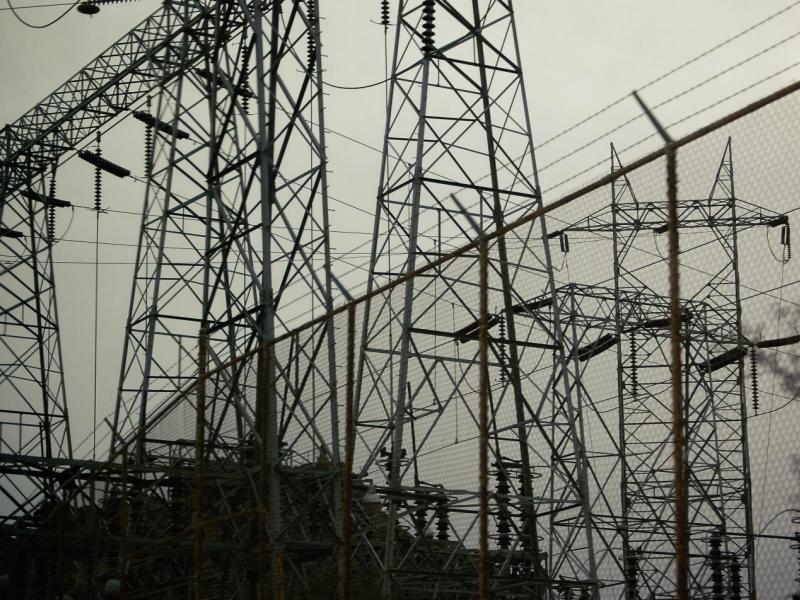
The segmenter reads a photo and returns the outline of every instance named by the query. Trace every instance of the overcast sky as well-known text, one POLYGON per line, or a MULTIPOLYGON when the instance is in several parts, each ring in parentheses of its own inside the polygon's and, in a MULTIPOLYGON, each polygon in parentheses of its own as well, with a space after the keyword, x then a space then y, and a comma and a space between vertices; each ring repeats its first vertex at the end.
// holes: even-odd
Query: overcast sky
MULTIPOLYGON (((674 68, 790 5, 789 0, 674 0, 670 2, 641 0, 571 1, 516 0, 517 24, 535 140, 538 144, 674 68)), ((799 6, 644 90, 643 96, 653 107, 695 86, 700 86, 655 111, 668 124, 700 111, 672 129, 677 136, 796 79, 800 69, 792 67, 800 58, 800 34, 799 6), (709 110, 701 110, 729 96, 734 96, 709 110), (742 94, 736 93, 764 79, 742 94)), ((40 31, 24 27, 7 9, 0 12, 0 124, 13 122, 158 6, 157 2, 144 0, 106 6, 92 19, 73 11, 54 26, 40 31)), ((94 245, 94 215, 85 209, 59 215, 58 231, 69 227, 68 240, 56 246, 57 282, 67 387, 73 419, 73 440, 80 440, 92 429, 87 409, 91 398, 91 330, 85 308, 93 303, 94 245)), ((378 180, 379 154, 333 133, 328 136, 331 196, 360 207, 357 211, 333 201, 332 230, 332 243, 337 253, 361 247, 334 269, 340 274, 366 261, 372 213, 378 180)), ((606 169, 609 141, 625 146, 653 132, 643 118, 609 135, 601 135, 640 112, 629 98, 582 127, 536 149, 546 203, 588 177, 606 169), (562 186, 562 181, 600 161, 603 165, 562 186), (601 139, 566 159, 558 160, 596 137, 601 139)), ((379 0, 320 0, 326 81, 340 85, 359 85, 384 79, 383 28, 371 22, 379 18, 379 0)), ((101 415, 112 411, 135 247, 103 245, 101 273, 100 331, 101 339, 99 398, 101 415)), ((379 87, 363 91, 328 90, 326 113, 328 127, 373 147, 381 147, 384 122, 383 89, 379 87)), ((76 165, 59 178, 59 195, 79 204, 91 205, 91 172, 83 165, 76 165)), ((101 240, 118 244, 136 244, 136 215, 103 215, 101 240)), ((121 161, 142 162, 138 140, 135 148, 107 147, 103 154, 121 161)), ((107 197, 108 206, 136 213, 142 197, 115 196, 112 188, 107 197)), ((58 15, 63 7, 20 11, 31 23, 43 23, 58 15)), ((355 293, 365 280, 364 270, 357 270, 345 279, 355 293)), ((632 159, 655 146, 656 140, 632 148, 625 156, 632 159)))

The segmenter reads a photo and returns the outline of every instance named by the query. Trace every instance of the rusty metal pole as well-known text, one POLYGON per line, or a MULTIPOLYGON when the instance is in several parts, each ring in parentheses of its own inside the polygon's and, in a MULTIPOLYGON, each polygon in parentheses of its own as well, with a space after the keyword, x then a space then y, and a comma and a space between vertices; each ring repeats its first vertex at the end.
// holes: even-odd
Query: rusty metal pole
POLYGON ((259 350, 258 359, 261 363, 260 375, 261 379, 259 387, 260 395, 257 400, 260 408, 259 431, 259 471, 258 494, 258 545, 256 567, 256 583, 257 587, 256 596, 257 600, 267 600, 269 596, 267 588, 267 567, 268 559, 267 546, 268 542, 267 537, 268 469, 267 430, 267 405, 269 374, 270 351, 262 341, 259 350))
POLYGON ((668 218, 670 311, 671 357, 673 459, 675 496, 677 593, 677 600, 688 600, 688 515, 684 450, 684 416, 682 389, 682 339, 681 328, 682 318, 679 291, 679 241, 677 225, 677 162, 676 149, 670 144, 667 151, 668 218))
POLYGON ((129 457, 127 444, 123 444, 121 450, 121 458, 122 462, 121 475, 121 496, 120 519, 120 600, 126 600, 127 592, 128 546, 129 510, 128 487, 128 465, 129 457))
POLYGON ((346 395, 345 400, 345 463, 342 469, 342 497, 343 503, 342 520, 341 560, 340 571, 339 592, 340 600, 348 600, 350 591, 350 559, 352 503, 352 475, 354 443, 353 406, 354 391, 355 351, 355 327, 356 309, 353 303, 348 308, 347 337, 346 395))
POLYGON ((204 504, 205 449, 205 424, 208 335, 207 331, 204 327, 200 332, 199 339, 198 362, 196 418, 195 435, 195 471, 193 513, 192 526, 194 542, 192 586, 193 592, 193 600, 202 600, 202 569, 204 532, 202 523, 204 504))
POLYGON ((679 242, 677 206, 677 147, 667 132, 636 92, 632 92, 635 98, 664 141, 667 166, 667 216, 670 313, 672 412, 673 460, 675 496, 675 541, 677 600, 689 600, 688 583, 689 568, 688 553, 689 545, 686 482, 684 424, 682 361, 682 336, 681 332, 682 314, 680 302, 679 269, 679 242))
POLYGON ((480 241, 479 250, 479 354, 480 359, 479 400, 479 555, 480 562, 479 569, 479 600, 489 600, 489 570, 488 525, 489 500, 488 493, 488 404, 489 388, 488 365, 488 245, 485 237, 480 241))

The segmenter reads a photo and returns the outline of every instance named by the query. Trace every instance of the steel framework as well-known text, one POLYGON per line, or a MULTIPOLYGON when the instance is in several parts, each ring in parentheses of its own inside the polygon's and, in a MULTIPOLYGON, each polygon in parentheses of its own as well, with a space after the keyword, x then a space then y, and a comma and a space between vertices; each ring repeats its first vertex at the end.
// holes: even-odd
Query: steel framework
MULTIPOLYGON (((20 327, 30 348, 14 351, 1 381, 28 402, 37 396, 18 384, 21 371, 30 384, 43 386, 43 407, 30 407, 41 428, 40 437, 28 436, 12 451, 4 447, 3 492, 20 497, 4 520, 15 530, 22 522, 45 529, 50 506, 66 497, 64 507, 105 506, 119 527, 119 494, 127 492, 114 474, 89 474, 102 464, 69 460, 69 448, 51 451, 51 440, 68 436, 52 286, 40 289, 52 274, 44 211, 15 193, 35 175, 110 119, 132 115, 145 124, 144 206, 110 454, 115 461, 134 439, 130 468, 156 474, 137 495, 143 527, 139 535, 152 538, 163 533, 156 508, 178 503, 176 526, 203 519, 204 514, 229 514, 236 505, 266 506, 257 519, 233 527, 245 552, 254 538, 269 536, 271 564, 292 564, 297 554, 284 554, 281 541, 299 531, 282 525, 282 501, 290 519, 309 501, 302 486, 281 484, 297 478, 286 470, 299 461, 318 465, 326 490, 311 497, 329 496, 332 533, 341 526, 338 424, 332 323, 321 323, 311 336, 298 337, 288 358, 262 348, 295 317, 331 309, 331 279, 318 7, 314 1, 296 2, 169 2, 14 126, 5 129, 3 240, 21 257, 4 270, 4 277, 35 293, 4 309, 11 326, 38 319, 39 326, 20 327), (204 491, 205 476, 186 477, 186 462, 196 444, 195 460, 233 483, 197 506, 190 502, 192 485, 204 491), (182 390, 214 368, 225 381, 214 381, 209 395, 187 396, 182 390), (230 371, 218 367, 234 357, 255 353, 230 371), (13 217, 29 226, 30 236, 18 238, 13 217), (30 362, 53 372, 51 376, 32 375, 30 362), (316 388, 313 409, 298 400, 316 388), (57 480, 58 494, 48 494, 42 481, 57 480), (262 483, 252 489, 254 464, 262 483), (22 302, 39 308, 26 314, 22 302), (94 483, 85 490, 79 482, 89 479, 94 483)), ((143 589, 156 589, 157 576, 142 576, 122 573, 143 589)), ((171 582, 187 570, 187 562, 180 555, 167 571, 171 582)), ((255 568, 246 565, 230 578, 246 588, 255 568)), ((47 521, 81 527, 88 524, 74 515, 47 521)), ((86 527, 96 541, 102 525, 86 527)), ((277 578, 267 577, 275 594, 277 578)))
MULTIPOLYGON (((627 175, 613 181, 611 205, 564 230, 613 235, 614 287, 555 285, 546 220, 540 218, 488 242, 489 302, 497 307, 484 328, 478 321, 478 255, 461 252, 422 274, 408 276, 464 242, 504 227, 512 216, 542 208, 512 3, 489 0, 410 0, 399 2, 367 295, 356 340, 357 303, 347 312, 347 352, 335 337, 343 318, 330 316, 292 333, 292 319, 332 308, 319 7, 313 0, 259 2, 190 0, 168 3, 22 119, 3 130, 0 244, 15 257, 3 267, 4 358, 0 392, 20 405, 2 409, 0 488, 12 505, 0 524, 0 557, 15 564, 10 589, 20 597, 99 596, 114 581, 130 597, 313 598, 329 594, 348 570, 361 569, 341 597, 472 598, 482 575, 496 600, 575 598, 666 598, 674 594, 674 499, 670 428, 669 302, 641 276, 631 252, 644 232, 663 233, 667 206, 660 200, 640 201, 627 175), (144 205, 108 463, 72 459, 61 362, 48 217, 61 204, 47 184, 57 160, 105 124, 132 113, 145 130, 144 205), (475 549, 480 512, 474 470, 460 468, 478 458, 478 437, 458 427, 478 425, 479 337, 489 329, 488 441, 495 488, 488 501, 490 546, 483 566, 475 549), (596 372, 617 367, 612 410, 603 409, 596 372), (348 429, 341 444, 339 406, 346 406, 348 429), (347 363, 345 399, 338 387, 347 363)), ((678 201, 679 227, 707 231, 713 272, 694 285, 682 306, 684 411, 692 597, 755 597, 743 357, 756 346, 742 335, 737 236, 748 227, 784 225, 787 219, 735 196, 732 145, 729 139, 708 197, 678 201)), ((612 146, 612 173, 623 167, 612 146)))
MULTIPOLYGON (((388 96, 388 109, 367 293, 399 275, 412 272, 442 255, 447 248, 504 225, 512 215, 541 206, 527 103, 523 82, 512 3, 477 0, 456 2, 430 1, 399 2, 388 96)), ((477 257, 472 255, 437 268, 433 275, 410 279, 396 293, 375 297, 364 310, 356 393, 356 455, 362 474, 377 473, 388 482, 388 526, 382 553, 384 599, 422 584, 442 597, 470 593, 477 580, 477 564, 465 570, 431 553, 424 583, 416 578, 422 566, 412 565, 396 545, 398 531, 420 531, 415 545, 425 544, 423 532, 437 522, 437 538, 466 549, 478 517, 474 483, 450 467, 467 453, 477 457, 476 440, 458 440, 458 411, 475 416, 478 384, 478 356, 477 341, 477 257)), ((561 580, 594 596, 596 589, 592 520, 586 500, 587 483, 580 428, 567 378, 537 380, 532 375, 540 361, 565 362, 560 328, 535 320, 535 311, 522 302, 534 291, 552 295, 554 289, 545 221, 497 239, 490 247, 490 302, 504 307, 506 333, 493 341, 493 367, 502 371, 504 383, 492 391, 491 426, 491 460, 504 486, 494 498, 492 590, 550 598, 561 580)))
MULTIPOLYGON (((288 358, 262 349, 293 317, 331 309, 330 255, 320 49, 317 4, 297 1, 249 5, 235 2, 217 3, 210 9, 207 29, 184 32, 179 58, 186 65, 171 81, 161 85, 148 102, 154 109, 150 135, 156 138, 148 154, 146 194, 114 423, 113 453, 119 441, 145 430, 153 410, 176 396, 198 376, 198 346, 205 346, 208 364, 201 368, 216 369, 232 358, 258 351, 258 360, 241 362, 235 370, 225 371, 229 379, 201 406, 189 401, 183 410, 205 415, 199 432, 170 422, 154 431, 155 439, 138 435, 134 464, 153 461, 163 440, 201 435, 205 459, 240 465, 245 447, 257 448, 264 485, 252 501, 266 501, 271 563, 294 557, 281 551, 285 472, 280 469, 286 455, 305 456, 308 462, 324 461, 330 472, 326 480, 334 515, 340 515, 338 415, 332 323, 322 322, 312 335, 299 338, 288 358), (318 386, 321 391, 313 408, 297 400, 318 386), (184 60, 189 46, 195 47, 198 59, 187 65, 184 60)), ((271 577, 273 594, 277 594, 277 582, 271 577)), ((208 511, 224 510, 217 504, 208 511)))
MULTIPOLYGON (((0 392, 4 399, 1 451, 10 465, 21 459, 40 456, 48 460, 70 459, 72 454, 64 382, 48 217, 60 205, 52 199, 47 180, 61 158, 109 121, 123 116, 148 92, 198 58, 198 47, 189 44, 180 62, 178 46, 186 31, 206 29, 210 4, 200 1, 187 3, 164 2, 164 6, 132 30, 13 124, 2 128, 0 155, 0 244, 7 257, 0 272, 2 283, 3 366, 0 372, 0 392)), ((31 478, 10 476, 11 469, 0 476, 0 488, 11 506, 6 518, 15 519, 32 513, 39 492, 54 493, 53 473, 46 467, 31 478)))
MULTIPOLYGON (((744 597, 755 597, 753 567, 753 538, 747 434, 747 414, 743 360, 752 344, 742 334, 737 236, 750 227, 786 224, 786 217, 744 201, 735 196, 732 145, 729 138, 707 198, 678 201, 678 228, 706 230, 710 236, 703 253, 713 270, 701 280, 693 280, 683 307, 682 335, 684 351, 683 383, 687 485, 689 512, 691 594, 718 598, 737 593, 744 597)), ((627 598, 656 597, 674 592, 674 492, 671 443, 670 360, 664 349, 668 339, 668 303, 641 275, 641 265, 631 257, 634 244, 645 233, 657 235, 665 231, 666 203, 638 198, 628 176, 619 177, 612 185, 612 204, 564 230, 613 234, 614 290, 588 289, 570 295, 594 297, 586 311, 587 300, 577 302, 573 311, 583 319, 593 316, 599 323, 578 325, 572 332, 584 345, 576 354, 574 375, 584 396, 582 406, 593 406, 592 391, 579 363, 609 349, 616 348, 619 405, 617 421, 600 418, 619 458, 602 470, 608 481, 620 481, 621 497, 608 499, 602 485, 598 489, 604 506, 612 510, 602 518, 619 533, 620 564, 627 598), (586 327, 599 328, 599 337, 587 340, 586 327)), ((612 173, 622 166, 612 145, 612 173)))

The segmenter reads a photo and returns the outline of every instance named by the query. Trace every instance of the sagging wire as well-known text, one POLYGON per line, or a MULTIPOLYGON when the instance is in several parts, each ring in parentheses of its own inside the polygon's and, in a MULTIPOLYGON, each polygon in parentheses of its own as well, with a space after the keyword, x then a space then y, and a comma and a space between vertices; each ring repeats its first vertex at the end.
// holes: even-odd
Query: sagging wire
POLYGON ((16 7, 11 4, 10 0, 6 0, 6 3, 9 9, 18 21, 27 27, 34 29, 45 29, 55 24, 65 17, 73 8, 79 4, 80 0, 76 0, 75 2, 70 4, 68 8, 60 15, 49 22, 41 25, 32 24, 23 19, 17 12, 20 8, 30 8, 28 7, 16 7))

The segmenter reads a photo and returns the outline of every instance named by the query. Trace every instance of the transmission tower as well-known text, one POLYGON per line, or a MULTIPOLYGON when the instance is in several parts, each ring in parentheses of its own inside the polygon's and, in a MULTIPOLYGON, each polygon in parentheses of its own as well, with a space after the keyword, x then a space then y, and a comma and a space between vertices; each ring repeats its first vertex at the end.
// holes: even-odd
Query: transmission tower
POLYGON ((28 499, 40 493, 54 500, 57 484, 49 472, 29 479, 23 464, 26 457, 37 457, 47 461, 71 459, 72 450, 63 370, 52 256, 53 225, 56 210, 68 204, 55 198, 55 166, 58 156, 32 139, 39 115, 28 114, 14 124, 6 126, 0 134, 0 247, 4 255, 1 275, 0 339, 0 454, 10 469, 0 471, 0 515, 28 516, 35 506, 28 499))
MULTIPOLYGON (((273 551, 281 536, 281 465, 285 455, 304 456, 309 462, 324 459, 334 475, 339 461, 338 424, 332 323, 323 321, 312 334, 298 337, 289 357, 259 349, 277 334, 288 330, 291 319, 329 310, 332 306, 324 128, 317 3, 297 1, 248 6, 234 2, 214 3, 202 28, 187 31, 176 45, 176 55, 159 60, 177 60, 183 67, 154 91, 142 118, 146 131, 146 192, 114 423, 113 453, 119 441, 145 429, 152 416, 197 378, 199 346, 207 346, 208 370, 218 368, 233 358, 256 351, 258 358, 225 372, 227 379, 209 398, 205 410, 206 451, 217 460, 235 464, 247 446, 266 444, 269 530, 273 551), (329 391, 318 398, 313 412, 297 400, 317 384, 329 391), (190 45, 196 58, 186 62, 190 45)), ((140 465, 160 454, 194 434, 194 422, 188 428, 174 418, 148 436, 139 436, 133 462, 140 465)), ((330 477, 334 514, 338 514, 338 476, 330 477)), ((183 400, 187 415, 199 410, 193 400, 183 400)))
MULTIPOLYGON (((369 290, 434 261, 449 249, 508 222, 509 217, 541 206, 512 4, 480 0, 458 2, 400 1, 388 94, 388 110, 369 276, 369 290)), ((409 280, 392 294, 378 294, 365 310, 357 382, 357 459, 362 474, 376 477, 387 500, 387 525, 380 549, 383 565, 383 597, 433 588, 442 598, 474 591, 477 574, 475 562, 447 560, 448 553, 466 549, 478 516, 474 499, 475 473, 456 464, 478 454, 475 436, 459 439, 459 422, 476 410, 478 373, 476 255, 471 255, 409 280), (430 547, 425 561, 413 553, 430 547), (436 528, 434 542, 425 532, 436 528), (416 533, 411 542, 406 536, 407 529, 416 533)), ((522 317, 536 311, 523 302, 534 290, 550 297, 554 290, 545 222, 541 220, 493 243, 490 252, 490 303, 502 307, 504 335, 492 340, 492 371, 504 382, 492 389, 491 458, 499 492, 493 499, 493 584, 499 594, 504 582, 533 598, 551 597, 559 580, 586 594, 596 593, 592 522, 586 502, 586 470, 578 417, 566 377, 556 381, 533 377, 537 364, 565 361, 560 328, 522 317)))
MULTIPOLYGON (((245 597, 256 575, 252 540, 269 535, 271 574, 288 565, 287 583, 314 570, 308 558, 320 556, 310 528, 335 538, 341 525, 335 361, 331 321, 293 337, 288 356, 264 348, 296 318, 329 310, 332 303, 319 19, 316 2, 296 0, 251 4, 232 2, 169 2, 63 86, 18 126, 5 129, 3 185, 4 213, 3 243, 16 244, 21 259, 5 272, 17 280, 30 271, 42 281, 36 265, 51 267, 44 209, 56 204, 32 168, 45 169, 108 121, 133 116, 143 128, 145 197, 111 446, 112 470, 85 461, 48 464, 36 459, 27 468, 36 487, 49 472, 77 503, 53 518, 37 488, 19 490, 34 524, 49 519, 36 534, 43 540, 32 544, 33 572, 46 579, 53 561, 47 558, 47 530, 68 525, 87 537, 70 541, 75 560, 82 561, 81 540, 101 541, 88 567, 93 576, 127 581, 130 588, 155 593, 165 585, 190 585, 191 560, 179 551, 156 574, 147 559, 121 568, 102 521, 121 528, 122 505, 130 534, 152 541, 170 530, 176 535, 205 514, 229 517, 228 536, 239 562, 235 569, 208 570, 209 586, 228 582, 245 597), (263 504, 269 517, 232 517, 238 508, 263 504), (115 472, 129 468, 138 482, 134 498, 115 472), (190 468, 199 446, 207 474, 197 482, 190 468), (192 488, 204 485, 205 508, 191 505, 192 488), (13 213, 28 229, 35 252, 8 217, 13 213), (189 385, 211 371, 201 393, 184 393, 189 385), (118 455, 138 433, 130 464, 118 455), (10 195, 28 181, 28 203, 10 195), (296 515, 319 511, 311 525, 296 515), (34 141, 25 141, 20 131, 38 131, 34 141), (262 484, 251 485, 256 464, 262 484), (282 511, 295 520, 282 528, 282 511), (228 370, 222 365, 248 353, 228 370), (315 395, 311 408, 299 399, 315 395)), ((30 343, 51 356, 35 359, 57 372, 60 378, 25 376, 62 392, 55 320, 30 343)), ((36 397, 13 381, 33 358, 19 350, 2 376, 28 401, 36 397)), ((38 283, 33 301, 51 303, 24 317, 46 321, 52 305, 51 290, 38 283)), ((66 427, 40 416, 42 447, 66 427)), ((18 450, 28 463, 37 456, 26 437, 18 450)), ((3 538, 3 556, 12 556, 18 546, 14 536, 3 538)), ((44 395, 44 414, 58 414, 44 395)), ((212 546, 205 561, 220 561, 212 546)), ((20 473, 20 468, 4 466, 3 473, 20 473)), ((278 578, 268 576, 274 596, 278 578)), ((15 506, 12 518, 19 519, 22 507, 15 506)), ((97 168, 120 168, 106 161, 97 168)))
MULTIPOLYGON (((608 515, 598 517, 614 527, 620 536, 607 549, 619 551, 617 577, 624 581, 627 599, 674 594, 674 489, 671 445, 670 360, 664 349, 669 343, 669 302, 643 278, 641 261, 636 257, 634 244, 645 235, 658 235, 666 232, 666 204, 660 200, 638 198, 630 179, 625 174, 613 182, 611 209, 601 209, 563 231, 611 233, 613 238, 615 284, 613 289, 573 286, 564 291, 572 301, 575 324, 569 343, 575 348, 574 377, 582 377, 583 405, 593 406, 585 362, 609 349, 616 349, 619 406, 616 416, 600 417, 607 439, 620 454, 611 465, 589 467, 620 483, 621 497, 601 492, 608 515)), ((678 228, 707 231, 704 258, 713 268, 701 278, 698 274, 684 289, 689 295, 682 303, 683 379, 687 489, 689 513, 691 594, 722 599, 727 590, 742 597, 754 597, 752 522, 743 359, 753 345, 742 334, 737 235, 750 227, 787 225, 787 218, 744 201, 735 196, 732 145, 729 138, 707 198, 678 200, 678 228)), ((622 167, 612 146, 612 173, 622 167)))
POLYGON ((199 59, 197 45, 187 44, 181 56, 179 44, 189 30, 206 27, 208 3, 198 2, 169 2, 115 43, 17 121, 3 128, 0 170, 0 242, 8 258, 2 269, 2 369, 0 373, 0 390, 4 399, 2 441, 2 489, 11 506, 2 510, 5 519, 31 518, 44 497, 52 496, 56 470, 67 466, 72 455, 61 354, 51 243, 58 241, 56 213, 70 203, 57 197, 54 182, 59 158, 79 149, 81 143, 108 123, 123 116, 160 82, 170 80, 186 65, 199 59), (41 459, 47 468, 30 467, 31 460, 38 465, 41 459), (20 470, 20 460, 27 464, 20 470))

